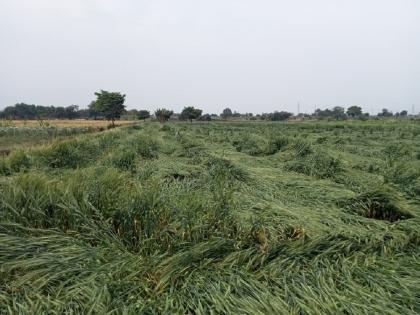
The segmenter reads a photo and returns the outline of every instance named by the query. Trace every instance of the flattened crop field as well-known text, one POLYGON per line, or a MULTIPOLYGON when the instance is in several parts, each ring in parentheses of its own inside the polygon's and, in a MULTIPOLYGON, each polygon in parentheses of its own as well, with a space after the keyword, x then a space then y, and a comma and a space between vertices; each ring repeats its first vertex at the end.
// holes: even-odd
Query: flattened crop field
POLYGON ((49 141, 42 145, 21 147, 0 158, 0 314, 352 314, 420 314, 420 126, 418 122, 349 121, 345 122, 272 123, 146 123, 49 141))

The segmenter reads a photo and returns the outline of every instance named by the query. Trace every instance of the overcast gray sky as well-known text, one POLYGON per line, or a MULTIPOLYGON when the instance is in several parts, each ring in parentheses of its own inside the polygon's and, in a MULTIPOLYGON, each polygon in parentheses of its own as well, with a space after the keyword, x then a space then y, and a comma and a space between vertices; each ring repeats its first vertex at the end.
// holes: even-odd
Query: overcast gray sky
POLYGON ((20 102, 35 104, 64 106, 75 104, 85 107, 94 97, 93 93, 100 89, 127 93, 127 107, 153 109, 161 105, 178 111, 186 105, 200 106, 206 112, 220 113, 225 106, 241 112, 266 112, 276 110, 287 110, 296 112, 297 102, 301 102, 301 111, 312 112, 315 107, 361 105, 367 110, 376 112, 384 107, 393 110, 411 109, 416 104, 416 112, 420 111, 420 0, 175 0, 0 0, 0 108, 20 102))

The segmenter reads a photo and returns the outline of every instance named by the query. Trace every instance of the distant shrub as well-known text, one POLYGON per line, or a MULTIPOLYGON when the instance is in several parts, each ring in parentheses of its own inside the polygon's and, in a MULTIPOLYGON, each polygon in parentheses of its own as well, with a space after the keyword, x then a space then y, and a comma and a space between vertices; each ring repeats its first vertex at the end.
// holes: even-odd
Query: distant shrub
POLYGON ((169 120, 169 118, 173 115, 173 111, 164 108, 160 108, 156 110, 154 114, 155 114, 156 119, 160 122, 163 123, 169 120))

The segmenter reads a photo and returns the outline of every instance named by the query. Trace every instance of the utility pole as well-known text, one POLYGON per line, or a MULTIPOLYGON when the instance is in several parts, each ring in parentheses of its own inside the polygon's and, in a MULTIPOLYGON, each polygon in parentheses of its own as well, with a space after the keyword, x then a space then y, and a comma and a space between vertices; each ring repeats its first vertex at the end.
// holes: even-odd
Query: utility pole
POLYGON ((298 100, 297 107, 297 115, 301 114, 300 113, 300 103, 298 100))

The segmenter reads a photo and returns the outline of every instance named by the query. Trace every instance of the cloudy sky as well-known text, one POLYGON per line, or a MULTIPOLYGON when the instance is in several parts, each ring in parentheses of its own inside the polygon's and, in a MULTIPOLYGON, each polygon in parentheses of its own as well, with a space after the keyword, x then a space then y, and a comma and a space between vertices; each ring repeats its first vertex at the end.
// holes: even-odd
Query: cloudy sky
POLYGON ((226 106, 241 112, 264 112, 276 110, 297 111, 297 101, 301 104, 301 111, 312 112, 315 107, 362 105, 366 110, 376 112, 384 107, 393 110, 411 109, 413 104, 420 112, 420 0, 175 0, 0 0, 0 108, 20 102, 47 105, 63 105, 77 104, 84 108, 94 97, 94 92, 100 89, 127 93, 127 107, 153 109, 164 105, 177 111, 186 105, 199 106, 207 112, 219 113, 226 106))

